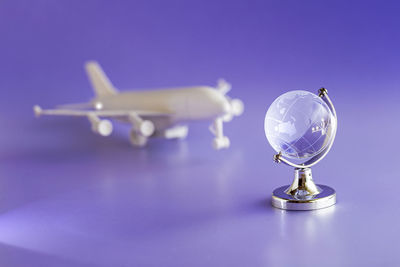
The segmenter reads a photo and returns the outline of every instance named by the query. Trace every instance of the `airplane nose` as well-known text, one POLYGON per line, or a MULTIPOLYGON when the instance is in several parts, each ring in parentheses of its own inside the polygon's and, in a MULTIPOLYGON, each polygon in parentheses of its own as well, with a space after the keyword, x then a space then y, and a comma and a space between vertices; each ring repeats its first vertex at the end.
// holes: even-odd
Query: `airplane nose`
POLYGON ((225 113, 230 113, 231 111, 231 106, 229 102, 225 100, 226 101, 222 101, 221 105, 222 109, 222 113, 227 114, 225 113))
POLYGON ((232 106, 229 98, 222 94, 218 91, 212 88, 207 88, 200 90, 197 98, 190 98, 188 108, 190 111, 190 118, 195 119, 193 118, 200 119, 206 119, 212 118, 229 116, 232 112, 232 106))
POLYGON ((231 113, 231 106, 228 100, 224 97, 220 97, 217 99, 215 99, 213 111, 219 115, 223 115, 231 113))

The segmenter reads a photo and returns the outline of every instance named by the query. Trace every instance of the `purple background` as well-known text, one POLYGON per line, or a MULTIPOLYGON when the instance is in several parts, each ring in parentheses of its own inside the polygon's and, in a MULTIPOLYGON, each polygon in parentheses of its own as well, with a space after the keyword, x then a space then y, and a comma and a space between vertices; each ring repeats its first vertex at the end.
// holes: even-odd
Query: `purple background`
POLYGON ((397 242, 400 237, 398 150, 400 79, 400 4, 396 1, 92 1, 3 1, 0 5, 0 266, 308 266, 315 264, 326 266, 400 265, 397 242), (118 88, 151 88, 201 84, 213 85, 220 76, 232 83, 231 96, 242 98, 247 106, 245 114, 226 125, 226 134, 231 138, 232 148, 217 152, 211 149, 212 137, 205 123, 193 123, 187 140, 181 142, 153 140, 146 149, 133 149, 128 142, 128 126, 118 125, 111 139, 93 135, 86 119, 64 118, 34 118, 31 107, 36 103, 48 108, 63 103, 88 101, 93 95, 81 66, 89 58, 98 60, 118 88), (338 192, 338 204, 332 208, 309 212, 288 212, 272 208, 269 203, 272 190, 291 181, 294 170, 272 162, 273 151, 264 137, 263 122, 265 111, 275 98, 288 90, 303 89, 315 92, 321 86, 327 87, 340 117, 338 135, 330 155, 313 169, 315 181, 333 186, 338 192))

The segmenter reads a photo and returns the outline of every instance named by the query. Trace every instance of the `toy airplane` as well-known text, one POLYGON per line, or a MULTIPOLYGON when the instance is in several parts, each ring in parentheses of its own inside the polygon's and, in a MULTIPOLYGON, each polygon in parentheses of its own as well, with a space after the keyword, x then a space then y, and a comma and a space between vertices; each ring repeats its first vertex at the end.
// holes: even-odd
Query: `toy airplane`
POLYGON ((162 137, 168 139, 178 138, 183 139, 188 135, 188 128, 185 124, 190 121, 199 120, 213 120, 210 130, 215 136, 212 144, 215 149, 227 148, 231 145, 229 140, 223 133, 223 122, 228 122, 235 116, 241 115, 244 108, 241 100, 229 98, 226 94, 231 88, 230 84, 220 79, 216 88, 205 86, 158 90, 119 92, 111 83, 97 62, 90 61, 85 66, 89 79, 96 95, 94 99, 88 103, 64 105, 53 109, 43 109, 39 106, 34 106, 35 116, 46 115, 77 116, 87 117, 91 124, 93 132, 105 136, 111 135, 113 128, 112 123, 105 118, 111 118, 132 124, 132 129, 130 135, 130 141, 135 146, 145 146, 149 137, 162 137))

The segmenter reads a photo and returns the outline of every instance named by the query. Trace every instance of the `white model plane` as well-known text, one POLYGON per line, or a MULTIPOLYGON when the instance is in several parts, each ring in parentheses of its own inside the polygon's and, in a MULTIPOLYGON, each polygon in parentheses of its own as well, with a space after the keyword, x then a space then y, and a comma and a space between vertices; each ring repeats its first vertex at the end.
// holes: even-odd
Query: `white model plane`
POLYGON ((229 98, 226 94, 231 88, 230 84, 220 79, 216 87, 200 86, 160 90, 119 92, 108 79, 97 62, 92 61, 85 64, 89 79, 96 95, 94 99, 87 103, 66 105, 60 106, 55 109, 43 109, 39 106, 34 106, 35 116, 46 115, 77 116, 87 117, 91 124, 93 132, 105 136, 111 135, 113 128, 112 123, 105 118, 111 118, 132 124, 130 139, 131 143, 136 146, 145 146, 149 137, 163 137, 169 139, 186 137, 188 133, 188 128, 185 124, 190 121, 197 120, 212 120, 210 130, 215 136, 213 143, 215 149, 227 148, 230 144, 229 140, 223 133, 223 122, 228 122, 235 116, 241 115, 243 111, 243 104, 241 100, 229 98))

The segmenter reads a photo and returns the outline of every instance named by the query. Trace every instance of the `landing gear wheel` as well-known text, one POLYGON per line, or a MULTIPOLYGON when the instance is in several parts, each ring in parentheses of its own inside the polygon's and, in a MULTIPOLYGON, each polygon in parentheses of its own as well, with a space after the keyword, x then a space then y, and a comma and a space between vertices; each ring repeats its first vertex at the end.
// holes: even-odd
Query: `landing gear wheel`
POLYGON ((163 137, 167 139, 184 139, 187 137, 188 133, 188 127, 186 126, 175 126, 175 127, 167 129, 163 132, 163 137))
POLYGON ((132 130, 130 133, 130 141, 132 145, 139 147, 143 147, 147 144, 148 138, 142 135, 141 135, 135 131, 132 130))
POLYGON ((179 128, 179 132, 180 131, 176 138, 179 139, 184 139, 188 136, 188 132, 189 130, 187 126, 181 126, 181 128, 179 128))
POLYGON ((224 148, 228 148, 230 146, 230 142, 229 138, 224 136, 224 137, 219 138, 215 138, 213 141, 213 148, 217 150, 224 148))

